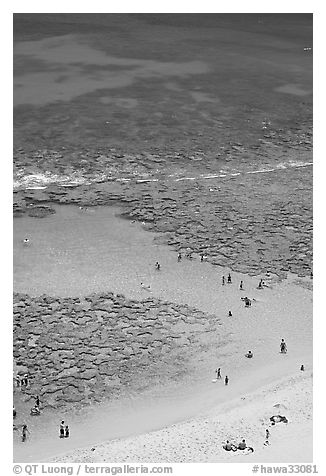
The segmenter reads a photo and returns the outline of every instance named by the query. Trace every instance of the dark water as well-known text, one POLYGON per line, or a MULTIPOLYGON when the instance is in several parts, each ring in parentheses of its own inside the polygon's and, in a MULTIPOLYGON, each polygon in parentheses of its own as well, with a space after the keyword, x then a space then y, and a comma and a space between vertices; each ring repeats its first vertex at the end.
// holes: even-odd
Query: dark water
POLYGON ((14 118, 15 146, 33 149, 63 146, 73 148, 105 146, 122 148, 126 150, 197 150, 210 151, 225 145, 232 140, 250 146, 263 136, 265 122, 272 129, 292 127, 295 121, 304 127, 310 121, 312 112, 312 53, 303 49, 312 46, 312 14, 26 14, 14 14, 14 118))

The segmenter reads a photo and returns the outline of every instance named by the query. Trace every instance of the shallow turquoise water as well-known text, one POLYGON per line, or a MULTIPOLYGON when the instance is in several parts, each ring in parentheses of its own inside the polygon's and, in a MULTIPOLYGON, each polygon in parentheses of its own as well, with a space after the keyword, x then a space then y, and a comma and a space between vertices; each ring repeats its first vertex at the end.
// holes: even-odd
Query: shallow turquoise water
POLYGON ((97 291, 112 291, 121 292, 126 285, 130 287, 139 286, 141 281, 148 277, 148 264, 152 270, 157 259, 157 246, 153 242, 153 235, 142 230, 141 226, 115 216, 118 210, 114 208, 95 208, 83 211, 74 206, 58 206, 55 214, 42 219, 23 217, 14 219, 14 290, 35 295, 46 293, 67 296, 81 295, 97 291), (30 241, 28 245, 24 245, 23 240, 26 236, 30 241))

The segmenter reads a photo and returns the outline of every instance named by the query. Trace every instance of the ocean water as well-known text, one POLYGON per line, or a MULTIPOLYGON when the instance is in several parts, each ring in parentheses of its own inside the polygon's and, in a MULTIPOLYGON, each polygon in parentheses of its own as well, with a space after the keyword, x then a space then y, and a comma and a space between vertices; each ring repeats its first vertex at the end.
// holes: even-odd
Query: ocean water
POLYGON ((262 136, 266 123, 270 128, 287 127, 296 120, 299 124, 311 114, 312 98, 312 15, 292 14, 214 15, 105 15, 15 14, 14 19, 14 110, 15 147, 44 148, 81 147, 94 149, 98 146, 119 147, 125 150, 160 149, 211 149, 233 141, 252 143, 262 136))

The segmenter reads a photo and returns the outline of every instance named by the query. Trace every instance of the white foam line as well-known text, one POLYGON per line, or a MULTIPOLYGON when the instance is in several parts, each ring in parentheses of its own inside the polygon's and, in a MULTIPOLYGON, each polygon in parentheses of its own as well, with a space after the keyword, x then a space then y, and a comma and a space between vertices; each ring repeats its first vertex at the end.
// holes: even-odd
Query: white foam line
POLYGON ((221 176, 219 175, 207 175, 205 176, 201 176, 201 178, 208 179, 217 178, 221 176))
POLYGON ((275 169, 266 169, 266 170, 250 171, 246 172, 246 174, 252 174, 263 173, 275 171, 275 169))
POLYGON ((45 189, 48 187, 46 186, 30 186, 25 188, 28 190, 32 190, 45 189))
POLYGON ((137 179, 136 181, 137 183, 150 182, 158 182, 158 179, 137 179))
MULTIPOLYGON (((45 174, 32 174, 21 178, 21 180, 14 180, 13 187, 15 189, 24 188, 31 190, 36 189, 44 189, 51 184, 56 184, 63 187, 68 187, 77 186, 83 184, 90 184, 98 179, 87 179, 83 177, 79 177, 72 181, 69 181, 69 177, 63 176, 53 175, 49 173, 45 174)), ((211 180, 209 179, 221 178, 229 176, 238 176, 244 173, 247 174, 253 174, 264 173, 296 167, 303 167, 312 166, 313 162, 303 163, 296 163, 279 164, 274 168, 243 172, 208 175, 201 175, 197 177, 182 177, 174 179, 174 181, 197 180, 204 179, 211 180)), ((160 180, 155 178, 149 179, 137 179, 135 183, 157 182, 160 180)), ((129 182, 134 179, 128 178, 117 178, 116 181, 125 182, 129 182)), ((108 179, 112 179, 112 177, 104 177, 108 179)), ((169 175, 170 178, 176 175, 169 175)), ((100 179, 103 180, 103 176, 100 179)))
POLYGON ((290 164, 291 167, 302 167, 311 166, 314 164, 312 163, 304 163, 302 164, 290 164))

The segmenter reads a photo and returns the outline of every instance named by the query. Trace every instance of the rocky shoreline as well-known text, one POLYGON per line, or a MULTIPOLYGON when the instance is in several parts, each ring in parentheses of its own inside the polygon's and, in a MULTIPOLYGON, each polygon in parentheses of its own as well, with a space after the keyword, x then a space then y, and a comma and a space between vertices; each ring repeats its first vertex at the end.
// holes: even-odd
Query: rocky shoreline
POLYGON ((149 182, 134 179, 126 182, 116 180, 72 186, 48 185, 45 189, 19 190, 14 191, 14 217, 19 217, 26 213, 30 216, 42 217, 54 211, 50 204, 75 204, 81 206, 105 206, 114 204, 123 207, 122 217, 142 221, 145 229, 161 234, 160 242, 171 246, 176 251, 190 248, 196 253, 207 253, 209 263, 228 267, 235 271, 255 275, 271 271, 283 279, 288 271, 301 277, 310 275, 312 267, 312 174, 311 167, 290 167, 259 174, 259 182, 255 173, 240 174, 215 180, 207 180, 199 176, 193 180, 173 180, 165 179, 149 182))
POLYGON ((187 305, 164 302, 154 298, 150 298, 140 301, 133 300, 111 293, 90 295, 84 298, 57 298, 46 296, 32 298, 28 295, 15 293, 13 326, 14 334, 14 360, 18 371, 28 372, 30 380, 29 387, 21 389, 23 401, 33 401, 35 395, 39 395, 44 408, 76 409, 86 404, 119 397, 130 390, 139 392, 156 384, 163 384, 167 378, 170 383, 178 381, 189 372, 193 355, 197 358, 204 341, 206 350, 213 344, 220 321, 216 316, 206 314, 187 305))

